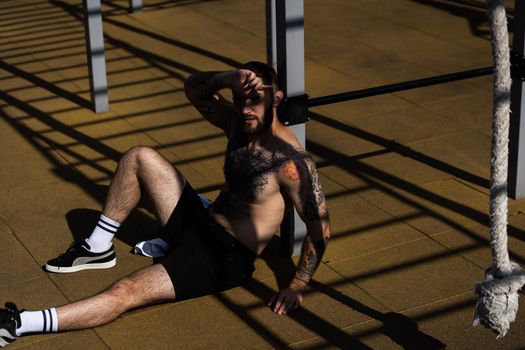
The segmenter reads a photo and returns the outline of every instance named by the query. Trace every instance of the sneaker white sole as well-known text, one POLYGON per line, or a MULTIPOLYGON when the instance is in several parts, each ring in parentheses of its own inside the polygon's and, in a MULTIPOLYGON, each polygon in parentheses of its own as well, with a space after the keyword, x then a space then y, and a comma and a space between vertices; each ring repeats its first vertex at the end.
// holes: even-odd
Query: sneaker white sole
POLYGON ((100 263, 84 264, 76 266, 68 267, 64 267, 54 266, 46 264, 45 267, 46 271, 57 273, 71 273, 83 270, 94 269, 107 269, 116 266, 116 259, 112 260, 104 263, 100 263))
POLYGON ((16 340, 16 337, 13 337, 8 331, 4 329, 0 329, 0 347, 4 347, 16 340))

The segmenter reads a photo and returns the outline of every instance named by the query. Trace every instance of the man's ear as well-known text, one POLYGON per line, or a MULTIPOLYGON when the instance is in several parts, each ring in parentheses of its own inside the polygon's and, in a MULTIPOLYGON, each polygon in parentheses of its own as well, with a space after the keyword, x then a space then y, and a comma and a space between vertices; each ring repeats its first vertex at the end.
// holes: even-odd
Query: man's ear
POLYGON ((281 103, 284 97, 284 94, 282 90, 278 90, 278 91, 274 93, 273 106, 276 107, 281 103))

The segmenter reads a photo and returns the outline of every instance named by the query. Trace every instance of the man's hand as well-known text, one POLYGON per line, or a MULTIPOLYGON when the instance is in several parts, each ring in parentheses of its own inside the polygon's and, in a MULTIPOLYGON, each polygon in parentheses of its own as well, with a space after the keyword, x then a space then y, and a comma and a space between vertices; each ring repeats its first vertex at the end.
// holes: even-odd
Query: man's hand
POLYGON ((303 298, 303 294, 306 284, 294 280, 289 287, 282 289, 277 293, 275 294, 267 305, 272 309, 272 311, 280 315, 285 315, 299 307, 301 305, 303 298))
POLYGON ((230 78, 230 82, 231 88, 235 94, 240 96, 247 97, 256 94, 259 90, 270 89, 273 87, 270 85, 264 85, 264 81, 253 72, 249 70, 243 69, 231 72, 230 78))

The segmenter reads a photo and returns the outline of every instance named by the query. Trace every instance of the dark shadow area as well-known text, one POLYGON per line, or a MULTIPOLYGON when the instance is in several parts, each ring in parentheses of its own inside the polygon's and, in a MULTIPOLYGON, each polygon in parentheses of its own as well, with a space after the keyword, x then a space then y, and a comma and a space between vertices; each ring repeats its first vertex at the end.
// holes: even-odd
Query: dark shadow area
MULTIPOLYGON (((289 317, 301 325, 324 339, 333 346, 343 349, 370 350, 371 348, 361 342, 356 338, 352 336, 311 312, 301 308, 283 317, 289 317)), ((216 298, 220 301, 251 328, 256 331, 274 346, 278 349, 286 349, 291 348, 279 336, 263 325, 247 312, 243 307, 238 305, 222 294, 217 294, 216 298)), ((275 292, 272 289, 257 281, 253 280, 242 287, 246 290, 263 301, 269 300, 275 292)))
POLYGON ((350 308, 377 320, 383 324, 379 331, 389 338, 404 349, 416 350, 425 349, 443 349, 447 346, 438 339, 437 339, 420 331, 416 322, 403 314, 392 312, 383 313, 369 307, 324 284, 314 280, 310 283, 310 287, 336 300, 350 308))
POLYGON ((96 225, 100 216, 101 212, 97 210, 83 208, 71 209, 66 215, 66 218, 70 232, 72 233, 73 239, 75 241, 80 241, 86 239, 92 233, 93 229, 96 225))
MULTIPOLYGON (((367 306, 335 289, 331 286, 312 280, 310 284, 311 289, 324 294, 348 308, 381 322, 384 326, 377 330, 405 349, 415 350, 424 349, 442 349, 446 347, 441 341, 420 331, 416 322, 405 315, 392 312, 384 313, 367 306)), ((369 348, 347 333, 338 329, 334 331, 332 325, 306 310, 300 308, 288 316, 309 328, 313 321, 319 322, 319 328, 316 332, 331 345, 342 346, 347 342, 347 348, 365 349, 369 348)), ((283 288, 289 285, 295 273, 296 267, 291 258, 283 257, 280 253, 280 238, 275 236, 260 256, 274 273, 279 288, 283 288)), ((269 300, 274 293, 268 287, 259 282, 255 281, 244 287, 249 291, 263 300, 269 300)))

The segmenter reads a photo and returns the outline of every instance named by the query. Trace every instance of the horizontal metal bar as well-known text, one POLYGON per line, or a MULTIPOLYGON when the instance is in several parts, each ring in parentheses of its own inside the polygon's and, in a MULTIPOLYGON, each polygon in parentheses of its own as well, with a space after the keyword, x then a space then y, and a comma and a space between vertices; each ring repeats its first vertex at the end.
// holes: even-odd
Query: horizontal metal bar
POLYGON ((437 76, 404 82, 364 89, 342 93, 319 97, 311 98, 308 101, 308 107, 314 107, 329 104, 352 100, 400 91, 439 84, 449 82, 482 76, 492 74, 492 67, 487 67, 437 76))

